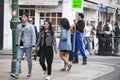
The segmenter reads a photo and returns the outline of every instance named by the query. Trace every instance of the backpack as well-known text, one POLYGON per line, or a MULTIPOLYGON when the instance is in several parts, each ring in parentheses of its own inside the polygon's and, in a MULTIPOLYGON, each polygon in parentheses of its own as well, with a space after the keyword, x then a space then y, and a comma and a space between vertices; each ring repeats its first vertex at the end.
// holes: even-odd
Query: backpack
POLYGON ((108 24, 106 23, 103 28, 103 31, 109 31, 110 29, 108 24))

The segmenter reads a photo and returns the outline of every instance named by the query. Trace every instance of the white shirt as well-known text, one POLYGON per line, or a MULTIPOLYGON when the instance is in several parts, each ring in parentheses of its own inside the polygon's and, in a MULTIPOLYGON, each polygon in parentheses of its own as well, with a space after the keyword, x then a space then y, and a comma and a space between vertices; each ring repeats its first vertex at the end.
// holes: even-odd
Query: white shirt
POLYGON ((87 26, 84 28, 85 34, 84 36, 86 37, 90 37, 92 27, 91 29, 91 26, 87 26))
POLYGON ((112 26, 112 25, 108 23, 110 31, 113 31, 112 26))

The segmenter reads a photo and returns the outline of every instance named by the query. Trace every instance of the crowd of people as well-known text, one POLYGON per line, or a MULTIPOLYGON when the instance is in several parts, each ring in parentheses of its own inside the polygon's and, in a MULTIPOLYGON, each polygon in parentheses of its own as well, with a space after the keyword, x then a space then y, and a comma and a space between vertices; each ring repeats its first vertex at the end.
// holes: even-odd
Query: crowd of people
POLYGON ((115 46, 116 44, 118 47, 119 43, 120 31, 120 27, 118 23, 118 21, 115 21, 114 25, 112 26, 110 23, 110 19, 109 19, 105 21, 107 22, 105 24, 101 21, 98 23, 96 31, 96 37, 99 38, 100 38, 100 33, 106 31, 110 33, 111 35, 112 33, 113 40, 112 40, 115 46))
MULTIPOLYGON (((45 21, 43 26, 39 33, 38 32, 36 26, 33 25, 33 19, 30 18, 28 21, 28 14, 24 13, 22 16, 22 22, 17 26, 16 31, 16 43, 17 53, 16 66, 16 70, 15 74, 10 75, 18 79, 19 77, 19 72, 21 68, 21 62, 24 54, 25 54, 27 59, 28 65, 28 72, 27 77, 31 77, 32 73, 32 61, 31 57, 32 53, 33 53, 39 57, 39 62, 43 70, 45 75, 47 75, 45 78, 45 80, 51 80, 52 66, 54 55, 54 53, 57 54, 59 49, 59 54, 61 59, 63 60, 64 64, 63 68, 60 69, 60 71, 70 71, 72 67, 72 64, 73 63, 79 63, 78 54, 79 50, 83 60, 82 64, 85 65, 87 64, 87 58, 86 49, 88 50, 90 55, 93 55, 92 49, 95 49, 94 48, 94 39, 95 33, 96 31, 96 36, 99 37, 99 33, 103 31, 107 30, 111 32, 113 31, 112 27, 109 22, 111 20, 107 20, 106 24, 104 24, 110 27, 108 28, 103 27, 103 23, 101 20, 98 24, 97 29, 92 25, 90 20, 86 21, 86 24, 84 20, 84 15, 83 13, 79 13, 77 17, 78 18, 74 20, 74 24, 71 27, 69 22, 67 18, 62 18, 61 23, 61 31, 59 35, 55 35, 55 34, 52 28, 52 23, 48 21, 45 21), (58 38, 60 39, 58 47, 58 49, 57 49, 56 42, 56 38, 58 38), (90 42, 92 42, 92 48, 91 47, 90 42), (72 61, 73 62, 71 63, 70 61, 72 61), (69 60, 68 58, 69 55, 69 60)), ((117 36, 119 27, 117 22, 115 22, 115 27, 114 31, 116 36, 117 36)))

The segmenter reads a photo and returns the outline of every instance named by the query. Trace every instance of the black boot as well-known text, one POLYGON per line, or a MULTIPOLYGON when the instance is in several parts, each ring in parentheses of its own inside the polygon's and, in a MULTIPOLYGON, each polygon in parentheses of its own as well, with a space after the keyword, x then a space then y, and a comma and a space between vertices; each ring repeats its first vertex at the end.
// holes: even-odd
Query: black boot
POLYGON ((75 57, 72 62, 73 63, 79 63, 78 57, 75 57))
POLYGON ((69 61, 72 62, 73 60, 73 55, 71 50, 69 53, 69 61))
POLYGON ((83 63, 81 64, 86 65, 87 63, 87 58, 85 59, 83 59, 83 63))

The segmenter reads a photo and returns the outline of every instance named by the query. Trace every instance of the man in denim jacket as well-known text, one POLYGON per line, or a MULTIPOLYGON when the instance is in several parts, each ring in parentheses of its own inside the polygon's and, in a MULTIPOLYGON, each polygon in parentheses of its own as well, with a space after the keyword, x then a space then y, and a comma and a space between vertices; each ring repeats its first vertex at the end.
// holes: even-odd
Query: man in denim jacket
POLYGON ((27 15, 26 13, 22 15, 22 23, 17 26, 16 33, 16 40, 17 54, 16 66, 16 70, 15 74, 11 75, 13 77, 17 78, 20 76, 18 74, 20 69, 21 63, 22 58, 24 53, 25 53, 27 57, 28 67, 28 72, 27 77, 31 77, 32 64, 31 55, 32 52, 35 51, 35 41, 36 43, 35 31, 33 25, 29 24, 28 21, 28 13, 27 15))

